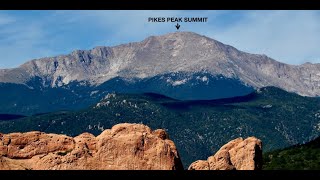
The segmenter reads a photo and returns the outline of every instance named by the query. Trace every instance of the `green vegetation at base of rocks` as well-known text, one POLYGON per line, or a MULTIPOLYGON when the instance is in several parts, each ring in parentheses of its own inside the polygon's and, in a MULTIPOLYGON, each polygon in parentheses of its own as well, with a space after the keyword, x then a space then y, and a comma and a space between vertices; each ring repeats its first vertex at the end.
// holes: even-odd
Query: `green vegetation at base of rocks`
POLYGON ((318 138, 310 142, 303 145, 297 145, 287 148, 281 150, 277 150, 270 152, 265 153, 264 156, 263 169, 266 170, 320 170, 320 137, 318 137, 318 138))

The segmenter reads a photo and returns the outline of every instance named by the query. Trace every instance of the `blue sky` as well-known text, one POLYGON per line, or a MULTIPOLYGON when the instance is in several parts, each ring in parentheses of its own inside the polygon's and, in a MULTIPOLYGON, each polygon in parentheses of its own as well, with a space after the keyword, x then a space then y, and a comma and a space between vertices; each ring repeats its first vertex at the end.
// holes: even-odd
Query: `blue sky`
POLYGON ((307 62, 320 63, 320 11, 132 11, 28 11, 0 11, 0 68, 9 68, 16 67, 27 61, 37 58, 67 54, 77 49, 90 49, 96 46, 111 46, 134 41, 140 41, 151 35, 159 35, 177 31, 174 27, 175 23, 147 23, 148 17, 169 17, 173 16, 186 17, 208 17, 208 23, 181 23, 180 31, 192 31, 210 37, 219 41, 233 46, 240 50, 257 54, 265 54, 279 61, 291 64, 301 64, 307 62))

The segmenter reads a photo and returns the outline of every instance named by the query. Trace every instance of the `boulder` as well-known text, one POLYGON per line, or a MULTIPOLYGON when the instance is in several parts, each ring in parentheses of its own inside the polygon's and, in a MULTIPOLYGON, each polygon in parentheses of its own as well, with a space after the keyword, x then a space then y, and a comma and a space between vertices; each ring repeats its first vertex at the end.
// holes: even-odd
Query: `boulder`
POLYGON ((189 166, 188 170, 260 170, 262 167, 262 141, 254 137, 250 137, 244 140, 242 138, 238 138, 233 140, 221 147, 219 151, 213 156, 211 156, 206 160, 199 160, 194 162, 189 166))

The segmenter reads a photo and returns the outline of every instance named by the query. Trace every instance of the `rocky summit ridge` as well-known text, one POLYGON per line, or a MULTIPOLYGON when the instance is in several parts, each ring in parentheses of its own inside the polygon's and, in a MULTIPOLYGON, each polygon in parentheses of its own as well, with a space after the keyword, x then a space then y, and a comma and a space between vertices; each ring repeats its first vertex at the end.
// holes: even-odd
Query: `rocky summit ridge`
POLYGON ((227 78, 234 78, 238 79, 246 85, 256 88, 271 86, 279 87, 290 92, 294 92, 306 96, 320 96, 320 64, 315 64, 307 63, 300 65, 290 65, 279 62, 264 55, 252 54, 240 51, 233 47, 222 43, 210 38, 191 32, 176 32, 158 36, 151 36, 140 42, 129 43, 111 47, 100 46, 89 50, 77 50, 67 55, 43 58, 30 61, 16 68, 0 70, 0 82, 7 83, 26 84, 31 78, 39 78, 43 86, 54 87, 59 87, 74 82, 84 82, 92 86, 99 85, 113 78, 118 77, 131 81, 137 79, 141 79, 148 78, 163 74, 175 72, 183 72, 188 73, 205 72, 214 75, 221 75, 227 78))

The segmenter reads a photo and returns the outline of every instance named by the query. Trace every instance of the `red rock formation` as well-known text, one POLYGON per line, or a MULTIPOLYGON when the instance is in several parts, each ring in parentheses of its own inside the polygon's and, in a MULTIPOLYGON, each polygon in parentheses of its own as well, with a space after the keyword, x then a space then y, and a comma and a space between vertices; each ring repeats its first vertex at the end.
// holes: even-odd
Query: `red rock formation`
POLYGON ((220 148, 220 149, 214 156, 210 156, 207 160, 199 160, 194 162, 189 166, 188 170, 258 170, 262 168, 262 141, 254 137, 250 137, 244 140, 240 138, 233 140, 228 143, 220 148))
POLYGON ((23 169, 40 170, 57 169, 61 170, 82 169, 94 170, 98 169, 105 170, 115 170, 119 169, 128 170, 146 170, 150 169, 159 170, 170 170, 183 169, 179 155, 173 142, 168 139, 167 133, 163 130, 158 130, 152 131, 149 127, 139 124, 125 124, 117 124, 110 129, 106 130, 96 137, 88 133, 84 133, 74 138, 63 135, 47 134, 40 132, 17 133, 5 134, 0 134, 0 169, 23 169))

